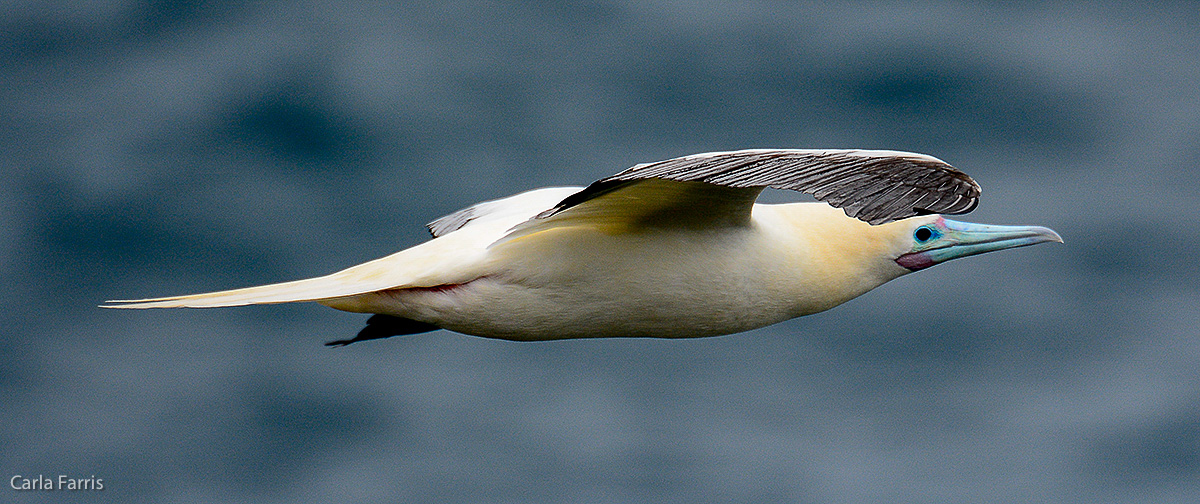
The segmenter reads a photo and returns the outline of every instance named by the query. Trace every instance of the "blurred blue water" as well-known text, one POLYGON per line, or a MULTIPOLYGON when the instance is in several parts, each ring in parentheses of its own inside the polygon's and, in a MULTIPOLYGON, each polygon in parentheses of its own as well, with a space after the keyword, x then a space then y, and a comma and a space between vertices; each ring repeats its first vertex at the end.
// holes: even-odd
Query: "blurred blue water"
POLYGON ((1190 3, 979 5, 973 2, 887 3, 566 3, 550 9, 483 2, 385 6, 374 3, 11 2, 0 8, 0 288, 6 301, 0 345, 0 469, 4 477, 41 474, 104 478, 102 492, 1 492, 3 501, 254 502, 1195 502, 1200 493, 1200 313, 1197 167, 1200 157, 1200 14, 1190 3), (949 161, 982 182, 985 197, 970 221, 1053 226, 1068 241, 950 263, 895 282, 829 312, 738 335, 693 341, 620 340, 514 344, 439 332, 330 350, 320 343, 355 333, 365 318, 308 305, 205 311, 124 312, 94 309, 102 299, 187 293, 319 275, 424 241, 422 223, 469 204, 539 186, 587 183, 636 163, 696 152, 752 147, 861 147, 922 151, 949 161))

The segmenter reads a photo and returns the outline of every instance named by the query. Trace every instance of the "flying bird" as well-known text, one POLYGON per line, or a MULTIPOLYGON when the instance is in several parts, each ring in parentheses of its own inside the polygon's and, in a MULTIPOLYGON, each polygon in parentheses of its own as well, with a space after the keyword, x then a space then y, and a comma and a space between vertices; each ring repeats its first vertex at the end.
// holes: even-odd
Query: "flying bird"
POLYGON ((972 178, 935 157, 908 152, 873 150, 756 149, 698 154, 638 165, 583 187, 549 187, 473 205, 427 224, 433 239, 394 254, 321 277, 225 291, 149 299, 107 301, 108 308, 201 308, 311 301, 344 311, 374 314, 356 337, 327 343, 336 347, 360 341, 445 329, 471 335, 520 341, 604 337, 690 338, 731 334, 830 309, 893 279, 956 258, 1046 242, 1063 242, 1059 235, 1046 227, 981 225, 950 220, 939 215, 967 213, 976 207, 981 189, 972 178), (756 198, 766 187, 810 193, 818 202, 758 204, 756 198))

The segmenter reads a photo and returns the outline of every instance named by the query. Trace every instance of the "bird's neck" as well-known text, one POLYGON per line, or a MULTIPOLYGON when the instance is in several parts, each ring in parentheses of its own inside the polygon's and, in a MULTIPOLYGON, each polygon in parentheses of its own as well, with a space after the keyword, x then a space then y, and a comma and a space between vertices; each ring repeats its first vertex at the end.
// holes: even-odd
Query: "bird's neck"
POLYGON ((779 205, 756 205, 753 220, 761 231, 766 243, 788 268, 781 275, 781 286, 796 303, 797 315, 804 315, 832 308, 908 272, 893 261, 904 250, 896 250, 896 235, 900 230, 895 223, 874 226, 846 216, 843 211, 822 203, 794 203, 779 205))

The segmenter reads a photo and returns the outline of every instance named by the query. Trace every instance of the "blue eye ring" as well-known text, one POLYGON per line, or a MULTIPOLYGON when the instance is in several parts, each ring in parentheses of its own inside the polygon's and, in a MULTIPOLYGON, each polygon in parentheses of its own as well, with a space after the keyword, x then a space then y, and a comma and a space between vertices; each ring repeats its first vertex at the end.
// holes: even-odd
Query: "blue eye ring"
POLYGON ((925 243, 941 234, 928 226, 921 226, 914 230, 913 236, 914 240, 919 243, 925 243))

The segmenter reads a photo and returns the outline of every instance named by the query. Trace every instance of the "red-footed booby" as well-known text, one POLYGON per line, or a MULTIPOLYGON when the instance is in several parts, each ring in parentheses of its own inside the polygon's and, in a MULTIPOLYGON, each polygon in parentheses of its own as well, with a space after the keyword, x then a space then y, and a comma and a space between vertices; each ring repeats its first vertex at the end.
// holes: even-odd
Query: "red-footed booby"
POLYGON ((986 252, 1062 240, 1052 229, 1036 226, 992 226, 953 221, 938 215, 969 213, 977 204, 981 188, 968 176, 935 157, 907 152, 864 150, 756 149, 698 154, 635 166, 585 187, 550 187, 479 203, 429 223, 434 239, 394 254, 322 277, 226 291, 150 299, 108 301, 107 308, 200 308, 311 301, 345 311, 376 314, 355 338, 328 343, 334 345, 441 329, 485 337, 524 341, 603 337, 703 337, 735 333, 830 309, 893 279, 945 261, 986 252), (811 193, 819 202, 759 204, 754 201, 766 187, 811 193))

